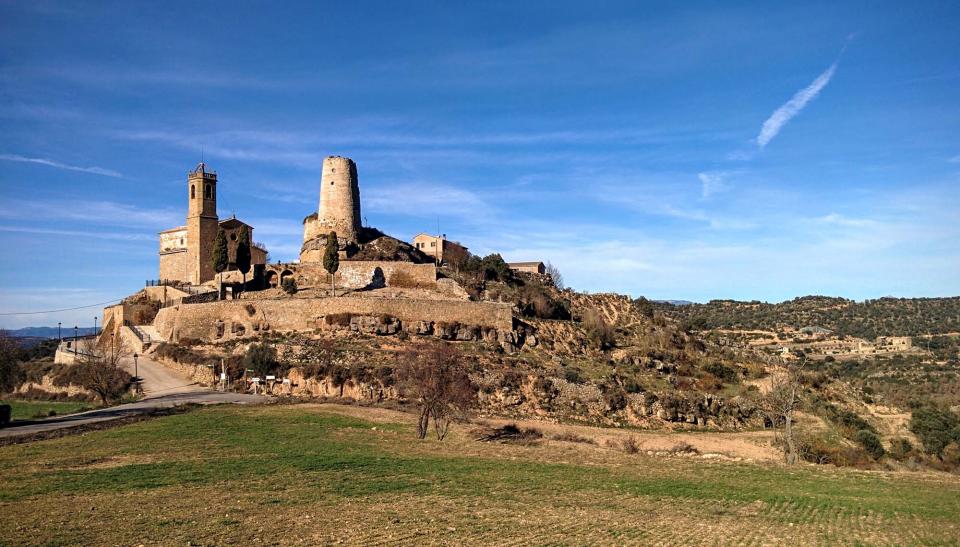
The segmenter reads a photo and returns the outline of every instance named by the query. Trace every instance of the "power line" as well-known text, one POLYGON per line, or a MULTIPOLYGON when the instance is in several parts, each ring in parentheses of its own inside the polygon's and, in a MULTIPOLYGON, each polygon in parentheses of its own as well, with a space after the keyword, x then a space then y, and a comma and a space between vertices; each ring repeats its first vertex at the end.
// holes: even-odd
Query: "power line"
POLYGON ((98 303, 88 305, 69 308, 50 310, 42 311, 20 312, 4 312, 0 313, 0 316, 32 315, 44 314, 78 310, 93 307, 100 306, 122 300, 122 298, 118 298, 98 303))

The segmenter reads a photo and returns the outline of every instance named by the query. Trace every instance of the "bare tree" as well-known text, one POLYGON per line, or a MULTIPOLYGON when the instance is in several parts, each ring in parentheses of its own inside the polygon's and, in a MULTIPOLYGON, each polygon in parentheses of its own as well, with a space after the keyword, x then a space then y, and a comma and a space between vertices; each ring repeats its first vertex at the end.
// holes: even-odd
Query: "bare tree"
POLYGON ((417 433, 420 439, 425 439, 432 419, 437 440, 444 440, 452 421, 465 419, 477 396, 477 392, 461 362, 462 356, 459 350, 449 344, 435 343, 423 348, 411 350, 402 355, 400 363, 396 371, 396 378, 408 396, 417 400, 420 406, 417 433))
POLYGON ((23 380, 23 372, 19 362, 20 352, 20 348, 15 339, 9 335, 5 330, 0 330, 0 393, 2 393, 14 390, 23 380))
POLYGON ((787 363, 785 372, 772 377, 771 389, 766 398, 766 405, 769 419, 774 426, 783 425, 784 456, 786 464, 793 465, 799 460, 796 438, 794 415, 800 404, 800 396, 802 388, 801 373, 805 365, 805 359, 798 363, 787 363))
POLYGON ((92 344, 84 353, 77 353, 77 363, 66 368, 57 378, 57 384, 72 384, 80 386, 96 394, 104 405, 123 396, 130 388, 133 378, 127 371, 120 367, 120 361, 131 353, 117 336, 110 336, 109 340, 104 339, 103 344, 92 344))
POLYGON ((550 276, 553 284, 557 289, 562 290, 564 289, 564 282, 563 277, 560 271, 556 266, 549 262, 547 262, 545 266, 545 273, 550 276))

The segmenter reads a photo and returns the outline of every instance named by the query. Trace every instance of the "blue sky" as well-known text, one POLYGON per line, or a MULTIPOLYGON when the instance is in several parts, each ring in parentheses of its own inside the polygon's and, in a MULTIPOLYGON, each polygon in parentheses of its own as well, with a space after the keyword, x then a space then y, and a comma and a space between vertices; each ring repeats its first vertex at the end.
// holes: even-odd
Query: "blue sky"
MULTIPOLYGON (((157 231, 183 223, 186 172, 203 157, 220 174, 220 215, 235 213, 252 224, 274 260, 293 260, 300 246, 302 218, 317 208, 320 165, 325 155, 347 155, 358 162, 363 211, 368 223, 402 239, 437 228, 481 254, 498 251, 508 260, 545 260, 558 266, 575 289, 704 301, 713 298, 780 300, 810 293, 862 298, 960 295, 960 16, 957 3, 743 3, 385 2, 63 3, 34 1, 0 3, 0 312, 43 310, 91 304, 125 296, 157 276, 157 231)), ((95 309, 31 316, 0 316, 0 327, 93 321, 95 309)))

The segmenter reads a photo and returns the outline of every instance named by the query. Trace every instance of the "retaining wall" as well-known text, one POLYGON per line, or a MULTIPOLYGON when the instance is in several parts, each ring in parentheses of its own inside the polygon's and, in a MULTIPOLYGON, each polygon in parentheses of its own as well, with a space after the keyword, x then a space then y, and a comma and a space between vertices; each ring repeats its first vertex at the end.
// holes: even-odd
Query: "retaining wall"
POLYGON ((283 331, 307 331, 323 327, 327 315, 348 313, 353 315, 374 316, 389 315, 408 325, 418 321, 454 323, 492 328, 502 332, 511 332, 513 324, 511 304, 498 303, 364 297, 334 297, 330 298, 291 298, 223 301, 200 304, 183 304, 160 309, 154 325, 163 339, 176 342, 185 338, 208 340, 248 337, 264 330, 283 331))

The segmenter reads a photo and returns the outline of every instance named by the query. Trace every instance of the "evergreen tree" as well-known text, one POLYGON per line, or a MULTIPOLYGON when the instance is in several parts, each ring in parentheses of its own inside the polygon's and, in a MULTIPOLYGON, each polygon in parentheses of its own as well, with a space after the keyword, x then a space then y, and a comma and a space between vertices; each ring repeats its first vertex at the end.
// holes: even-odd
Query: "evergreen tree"
POLYGON ((339 268, 339 245, 336 231, 332 231, 328 234, 326 246, 323 258, 323 265, 325 269, 331 276, 331 285, 335 295, 334 275, 339 268))
POLYGON ((211 258, 213 263, 213 268, 219 276, 222 284, 222 272, 226 270, 229 264, 227 242, 225 232, 221 229, 219 229, 215 240, 211 258))
POLYGON ((238 240, 237 245, 235 263, 239 271, 241 271, 243 278, 243 286, 245 289, 246 275, 250 270, 251 264, 251 248, 249 232, 247 226, 242 226, 238 240))

